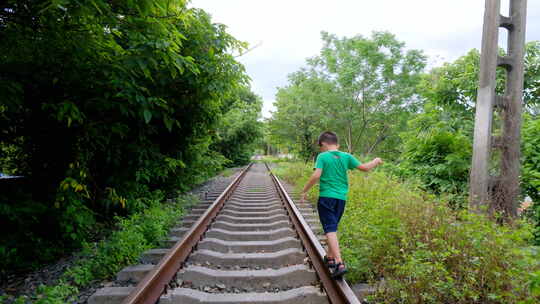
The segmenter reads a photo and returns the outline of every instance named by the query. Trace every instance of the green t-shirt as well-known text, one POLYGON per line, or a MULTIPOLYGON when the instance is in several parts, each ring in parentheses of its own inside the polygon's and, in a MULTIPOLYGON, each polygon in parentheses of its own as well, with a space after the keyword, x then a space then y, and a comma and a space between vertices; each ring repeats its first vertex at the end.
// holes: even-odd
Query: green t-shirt
POLYGON ((326 151, 318 155, 316 161, 315 168, 323 169, 320 179, 320 192, 319 196, 346 200, 348 191, 348 179, 347 170, 355 168, 361 164, 354 156, 348 153, 340 151, 326 151))

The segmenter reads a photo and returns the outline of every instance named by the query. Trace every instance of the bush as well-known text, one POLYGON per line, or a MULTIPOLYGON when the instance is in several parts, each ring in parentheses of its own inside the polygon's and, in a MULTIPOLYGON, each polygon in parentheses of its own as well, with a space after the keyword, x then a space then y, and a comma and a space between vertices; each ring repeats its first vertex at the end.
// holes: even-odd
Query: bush
MULTIPOLYGON (((384 278, 384 285, 374 297, 375 303, 533 303, 540 299, 532 287, 540 279, 529 274, 539 270, 538 252, 527 247, 532 236, 530 227, 524 223, 517 223, 516 227, 500 226, 484 217, 464 210, 456 211, 448 207, 448 203, 407 183, 402 183, 382 172, 372 172, 367 175, 355 171, 350 177, 350 191, 346 209, 340 227, 340 239, 343 256, 351 271, 347 277, 352 283, 363 281, 374 283, 384 278)), ((312 171, 310 167, 298 163, 285 165, 275 172, 301 187, 312 171)), ((310 195, 315 202, 316 189, 310 195)))
POLYGON ((532 213, 533 218, 536 223, 536 229, 535 233, 536 239, 536 243, 540 245, 540 149, 537 147, 540 147, 540 118, 533 119, 532 117, 526 116, 523 129, 522 152, 523 153, 522 188, 526 195, 530 196, 534 202, 532 213))
POLYGON ((77 262, 66 270, 56 285, 52 286, 40 286, 36 295, 29 297, 21 296, 16 300, 24 303, 30 300, 36 303, 66 303, 73 300, 81 288, 85 288, 93 282, 100 281, 110 278, 125 266, 136 263, 139 256, 146 250, 158 246, 166 235, 170 227, 178 222, 178 218, 183 215, 185 208, 197 203, 197 199, 192 196, 185 196, 172 203, 159 203, 159 200, 152 200, 146 210, 136 213, 128 218, 118 218, 117 229, 106 239, 96 243, 85 243, 84 247, 77 262))
POLYGON ((421 182, 422 188, 438 195, 444 194, 448 196, 452 206, 457 207, 465 207, 468 188, 468 183, 472 153, 471 141, 466 132, 468 122, 454 117, 449 118, 443 109, 434 105, 426 104, 424 113, 420 114, 414 119, 409 122, 409 130, 401 134, 403 141, 403 153, 401 157, 400 169, 393 171, 400 176, 408 179, 412 177, 421 182))

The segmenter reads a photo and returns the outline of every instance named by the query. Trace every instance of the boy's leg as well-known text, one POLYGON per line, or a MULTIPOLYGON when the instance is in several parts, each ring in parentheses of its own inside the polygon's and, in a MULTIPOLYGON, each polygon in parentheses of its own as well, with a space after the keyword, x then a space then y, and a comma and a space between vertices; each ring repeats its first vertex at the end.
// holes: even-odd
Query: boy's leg
MULTIPOLYGON (((342 260, 337 235, 337 224, 336 227, 336 233, 330 234, 327 238, 330 245, 331 242, 334 251, 336 262, 338 265, 333 274, 336 278, 342 277, 347 271, 347 270, 342 260)), ((337 223, 338 225, 344 212, 346 202, 343 200, 336 200, 336 208, 337 223)))
POLYGON ((328 231, 326 234, 328 247, 335 259, 337 264, 343 262, 341 255, 337 233, 337 227, 339 223, 344 212, 345 206, 346 201, 335 199, 335 215, 337 219, 334 232, 328 231))
POLYGON ((336 263, 342 262, 339 246, 337 234, 337 227, 343 213, 344 209, 345 201, 337 199, 320 197, 318 203, 318 209, 320 220, 326 235, 328 248, 327 257, 336 259, 336 263))
POLYGON ((322 226, 327 239, 328 250, 326 254, 327 258, 331 259, 335 259, 334 248, 334 243, 330 245, 330 238, 327 236, 331 233, 335 233, 336 229, 333 228, 335 221, 334 212, 334 207, 332 203, 332 199, 327 198, 323 197, 319 197, 317 207, 320 220, 322 226))
POLYGON ((326 234, 328 249, 328 256, 329 258, 333 258, 337 261, 335 262, 338 263, 342 262, 337 234, 336 232, 328 232, 326 234))

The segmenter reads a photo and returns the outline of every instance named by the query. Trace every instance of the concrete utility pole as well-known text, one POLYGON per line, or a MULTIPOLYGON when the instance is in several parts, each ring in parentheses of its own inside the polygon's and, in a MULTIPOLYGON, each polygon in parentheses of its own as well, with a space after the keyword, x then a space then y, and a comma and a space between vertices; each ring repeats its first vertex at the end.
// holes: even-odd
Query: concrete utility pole
POLYGON ((472 209, 477 211, 483 206, 487 206, 490 211, 500 211, 506 216, 517 216, 517 197, 519 193, 520 153, 520 137, 522 106, 525 33, 527 0, 510 0, 510 11, 508 16, 500 15, 500 0, 486 0, 481 55, 479 85, 476 108, 472 166, 470 180, 470 201, 472 209), (501 96, 497 96, 495 92, 497 67, 503 67, 507 72, 507 79, 505 93, 501 96), (506 56, 500 56, 498 52, 498 43, 499 31, 501 27, 508 30, 508 47, 506 56), (502 130, 501 136, 492 136, 493 110, 500 111, 502 130), (501 164, 499 168, 490 168, 491 149, 499 149, 501 153, 501 158, 497 163, 501 164), (491 174, 499 171, 499 175, 491 174))

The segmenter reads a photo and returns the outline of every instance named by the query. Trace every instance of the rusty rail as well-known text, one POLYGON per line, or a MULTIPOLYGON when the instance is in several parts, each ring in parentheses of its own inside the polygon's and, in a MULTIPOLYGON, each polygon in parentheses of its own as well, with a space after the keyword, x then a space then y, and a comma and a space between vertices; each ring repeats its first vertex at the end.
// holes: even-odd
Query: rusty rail
POLYGON ((171 280, 182 266, 186 259, 191 253, 196 245, 203 236, 205 232, 223 206, 224 203, 234 191, 244 176, 252 165, 250 163, 236 178, 193 225, 190 230, 186 232, 185 237, 178 241, 153 270, 148 273, 137 285, 135 289, 121 304, 155 304, 166 289, 171 280))
POLYGON ((345 279, 339 280, 335 280, 331 278, 330 273, 323 260, 325 252, 318 239, 313 232, 290 197, 277 177, 272 172, 268 165, 264 163, 269 171, 278 192, 288 211, 291 220, 297 232, 315 270, 326 292, 331 303, 336 304, 360 304, 360 302, 351 289, 345 279))

